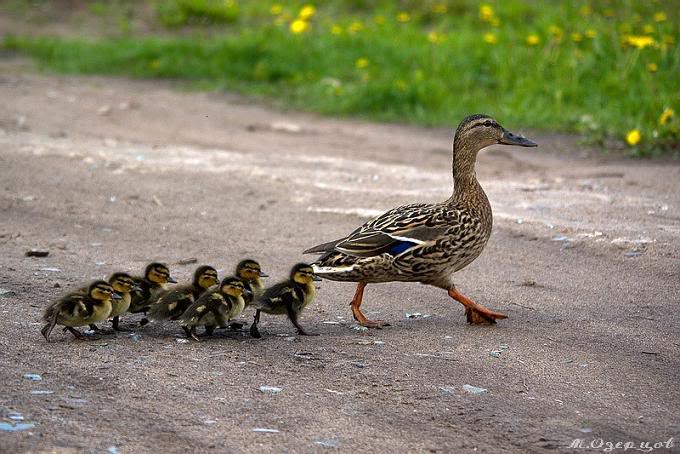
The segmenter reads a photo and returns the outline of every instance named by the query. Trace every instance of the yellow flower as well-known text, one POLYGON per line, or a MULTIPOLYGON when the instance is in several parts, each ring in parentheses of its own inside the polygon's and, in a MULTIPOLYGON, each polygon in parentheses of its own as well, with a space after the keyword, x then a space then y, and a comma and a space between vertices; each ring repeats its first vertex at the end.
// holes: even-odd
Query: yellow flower
POLYGON ((446 4, 440 4, 442 3, 433 5, 432 10, 434 13, 441 14, 445 14, 448 10, 448 8, 446 4))
POLYGON ((555 25, 551 25, 548 29, 549 33, 553 36, 556 41, 559 42, 561 41, 563 35, 563 31, 560 27, 555 25))
POLYGON ((656 72, 658 70, 658 66, 656 63, 652 62, 651 62, 646 65, 647 70, 652 73, 656 72))
POLYGON ((356 68, 361 69, 368 67, 370 62, 369 61, 367 58, 360 58, 356 60, 355 64, 356 68))
POLYGON ((428 33, 427 38, 428 36, 428 41, 434 44, 439 44, 444 41, 444 36, 436 31, 432 31, 428 33))
POLYGON ((651 46, 655 44, 655 40, 649 36, 632 35, 624 36, 624 43, 635 47, 639 49, 642 49, 646 47, 651 46))
POLYGON ((298 18, 302 20, 308 20, 312 17, 313 17, 316 11, 316 8, 312 5, 305 5, 300 11, 298 15, 298 18))
POLYGON ((590 38, 591 39, 595 38, 597 36, 597 32, 595 30, 591 29, 587 29, 585 33, 586 37, 590 38))
POLYGON ((348 29, 350 32, 351 33, 357 33, 361 31, 364 28, 362 23, 358 21, 353 21, 355 22, 352 22, 348 28, 348 29))
POLYGON ((343 31, 342 27, 336 24, 333 24, 330 30, 333 35, 341 35, 343 31))
POLYGON ((633 146, 637 145, 640 142, 641 138, 641 134, 639 130, 638 129, 634 129, 629 131, 626 135, 625 139, 628 144, 628 145, 633 146))
POLYGON ((482 21, 486 22, 490 22, 494 16, 494 12, 492 7, 491 6, 486 4, 482 4, 479 9, 479 16, 482 21))
POLYGON ((653 17, 656 22, 663 22, 667 20, 667 16, 665 12, 662 11, 660 12, 655 13, 653 17))
POLYGON ((410 15, 406 12, 400 12, 397 16, 397 20, 400 22, 408 22, 410 19, 410 15))
POLYGON ((528 45, 533 46, 539 44, 540 40, 539 36, 535 34, 531 34, 527 36, 526 41, 528 45))
POLYGON ((277 3, 278 4, 273 4, 270 9, 270 13, 273 15, 277 15, 281 13, 283 10, 283 9, 282 5, 277 3))
POLYGON ((675 113, 673 109, 669 108, 665 108, 661 115, 660 116, 658 121, 660 126, 661 125, 665 125, 666 124, 674 117, 675 113))
POLYGON ((497 36, 493 33, 485 33, 483 36, 483 38, 484 42, 488 44, 492 44, 492 45, 497 43, 497 36))
POLYGON ((571 37, 572 41, 576 42, 580 42, 584 39, 583 38, 582 34, 578 32, 575 32, 571 34, 571 37))
POLYGON ((309 23, 304 20, 299 19, 295 19, 290 25, 290 31, 294 34, 300 34, 305 32, 309 30, 310 26, 309 23))
POLYGON ((646 34, 652 34, 655 32, 655 28, 653 25, 649 24, 645 24, 643 28, 643 32, 646 34))

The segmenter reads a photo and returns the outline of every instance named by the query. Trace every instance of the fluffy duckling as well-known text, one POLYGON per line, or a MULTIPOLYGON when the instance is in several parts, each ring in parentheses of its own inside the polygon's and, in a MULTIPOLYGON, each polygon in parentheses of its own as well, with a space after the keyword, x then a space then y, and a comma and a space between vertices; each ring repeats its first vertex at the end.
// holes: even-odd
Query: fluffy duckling
MULTIPOLYGON (((144 277, 133 277, 140 289, 132 292, 132 298, 129 312, 134 313, 138 313, 142 312, 145 316, 150 306, 150 301, 157 291, 167 290, 167 283, 178 283, 175 279, 171 277, 168 267, 164 264, 156 262, 152 262, 145 268, 144 277)), ((148 323, 148 319, 145 317, 139 322, 142 326, 148 323)))
POLYGON ((250 328, 250 334, 257 339, 261 337, 257 325, 260 319, 260 312, 271 314, 286 314, 300 335, 318 335, 306 332, 298 322, 298 318, 303 309, 315 299, 316 290, 314 282, 322 280, 316 276, 311 266, 304 263, 299 263, 292 268, 289 280, 277 284, 267 289, 261 297, 253 302, 252 306, 257 309, 254 321, 250 328))
POLYGON ((245 259, 238 263, 236 270, 236 275, 241 281, 246 289, 250 292, 249 296, 244 297, 245 302, 247 307, 254 300, 258 299, 264 292, 264 285, 261 279, 263 277, 268 277, 268 275, 263 272, 259 263, 251 259, 245 259))
POLYGON ((199 267, 195 270, 193 280, 191 283, 175 287, 169 290, 161 292, 154 300, 149 310, 149 319, 158 321, 169 320, 176 320, 199 298, 202 293, 219 282, 217 270, 211 266, 204 265, 199 267))
POLYGON ((226 277, 221 282, 219 288, 207 291, 200 296, 185 312, 180 319, 183 328, 188 337, 199 340, 195 333, 196 327, 201 325, 205 327, 206 335, 211 335, 215 328, 219 326, 227 326, 228 322, 239 315, 245 306, 245 302, 243 297, 244 293, 248 293, 243 284, 237 277, 226 277))
POLYGON ((43 319, 46 323, 41 332, 45 339, 49 341, 49 337, 55 325, 62 325, 78 339, 86 339, 75 327, 88 325, 106 320, 112 312, 112 300, 116 300, 121 298, 107 281, 98 280, 91 283, 88 287, 87 292, 78 291, 67 294, 49 306, 45 311, 43 319))
MULTIPOLYGON (((112 300, 112 309, 109 318, 112 318, 112 326, 114 331, 119 331, 123 332, 129 330, 122 328, 119 324, 120 316, 128 311, 131 301, 131 292, 139 289, 132 276, 124 272, 116 272, 109 277, 108 281, 116 293, 120 295, 121 298, 117 300, 112 300)), ((89 327, 96 332, 103 332, 94 324, 90 324, 89 327)))

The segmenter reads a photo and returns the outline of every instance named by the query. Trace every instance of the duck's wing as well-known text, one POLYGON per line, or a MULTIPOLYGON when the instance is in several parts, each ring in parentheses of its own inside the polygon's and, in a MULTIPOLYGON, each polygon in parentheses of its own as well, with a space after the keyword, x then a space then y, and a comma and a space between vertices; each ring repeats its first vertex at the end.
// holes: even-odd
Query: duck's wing
POLYGON ((335 243, 329 251, 337 251, 350 256, 359 257, 370 257, 386 253, 397 255, 411 248, 434 240, 444 235, 457 221, 457 211, 443 205, 419 204, 412 204, 393 209, 359 227, 347 237, 335 243))

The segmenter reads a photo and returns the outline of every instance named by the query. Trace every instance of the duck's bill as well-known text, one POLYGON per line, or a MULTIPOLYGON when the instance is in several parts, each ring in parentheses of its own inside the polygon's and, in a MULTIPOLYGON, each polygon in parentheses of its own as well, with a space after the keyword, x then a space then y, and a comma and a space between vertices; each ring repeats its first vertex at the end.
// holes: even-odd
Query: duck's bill
POLYGON ((315 281, 322 281, 322 279, 318 276, 314 274, 312 276, 312 280, 315 281))
POLYGON ((503 134, 499 142, 499 143, 508 145, 512 145, 528 147, 537 147, 538 144, 522 136, 518 135, 506 130, 503 134))
POLYGON ((259 277, 268 277, 270 276, 262 271, 259 271, 259 277))
POLYGON ((122 299, 122 296, 120 294, 113 292, 111 295, 113 300, 118 300, 122 299))
POLYGON ((142 290, 142 288, 138 285, 136 285, 131 288, 132 291, 141 292, 142 290))
POLYGON ((176 283, 178 282, 175 278, 171 277, 167 277, 169 278, 167 279, 168 283, 176 283))
POLYGON ((243 291, 243 295, 249 297, 253 296, 253 292, 248 289, 244 289, 243 291))

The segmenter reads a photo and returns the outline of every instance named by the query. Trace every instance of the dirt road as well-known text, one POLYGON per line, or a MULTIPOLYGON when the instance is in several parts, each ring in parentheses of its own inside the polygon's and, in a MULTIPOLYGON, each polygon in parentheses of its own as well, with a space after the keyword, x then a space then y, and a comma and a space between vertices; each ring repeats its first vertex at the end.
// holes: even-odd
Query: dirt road
MULTIPOLYGON (((404 202, 444 200, 451 192, 450 149, 452 131, 329 119, 272 109, 228 94, 186 92, 157 82, 36 75, 21 60, 0 63, 0 249, 0 288, 11 293, 0 296, 0 382, 0 418, 14 428, 20 422, 35 427, 13 432, 0 431, 3 452, 323 452, 513 452, 568 451, 573 439, 654 443, 680 437, 679 337, 680 267, 680 165, 676 162, 634 161, 587 152, 571 137, 525 133, 541 145, 537 150, 494 146, 481 153, 477 171, 494 209, 494 234, 482 257, 458 275, 458 288, 482 304, 510 315, 494 327, 466 326, 462 308, 437 289, 407 284, 369 285, 364 302, 367 316, 387 319, 393 326, 382 330, 358 331, 347 306, 355 288, 349 284, 322 282, 317 301, 303 315, 302 324, 322 336, 301 339, 284 318, 264 317, 261 341, 239 333, 224 333, 200 343, 182 343, 177 326, 157 324, 94 342, 76 342, 56 329, 49 345, 39 334, 39 317, 45 305, 70 286, 118 270, 140 271, 149 260, 165 260, 182 280, 188 279, 195 265, 175 264, 192 256, 229 274, 241 257, 259 259, 272 282, 282 278, 306 247, 344 235, 371 216, 404 202), (46 259, 23 256, 31 247, 51 251, 46 259), (481 396, 465 391, 465 384, 489 390, 481 396), (264 385, 283 388, 277 395, 259 391, 264 385), (41 380, 31 380, 23 374, 40 374, 41 380)), ((521 125, 504 124, 522 133, 521 125)))

